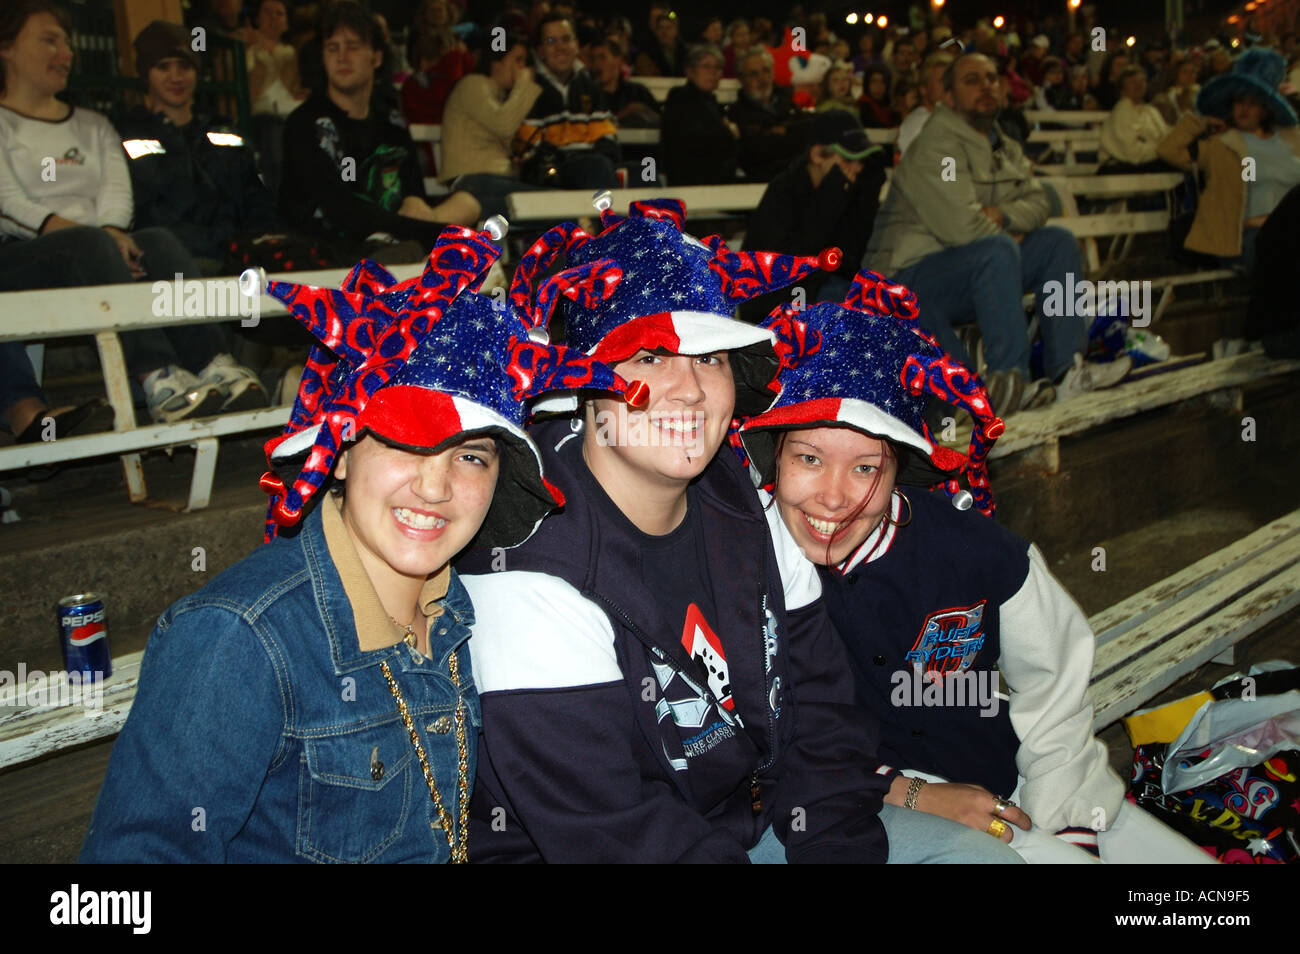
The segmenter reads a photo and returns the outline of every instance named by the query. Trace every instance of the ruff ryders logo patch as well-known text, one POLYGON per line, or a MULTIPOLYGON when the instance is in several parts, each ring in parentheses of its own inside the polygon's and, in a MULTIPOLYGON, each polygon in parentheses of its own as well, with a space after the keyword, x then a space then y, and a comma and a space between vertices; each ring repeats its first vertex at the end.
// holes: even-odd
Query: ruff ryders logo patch
POLYGON ((971 606, 944 609, 931 613, 924 622, 912 648, 906 655, 906 660, 916 668, 923 668, 926 673, 946 674, 969 669, 986 641, 982 627, 986 601, 982 600, 971 606))

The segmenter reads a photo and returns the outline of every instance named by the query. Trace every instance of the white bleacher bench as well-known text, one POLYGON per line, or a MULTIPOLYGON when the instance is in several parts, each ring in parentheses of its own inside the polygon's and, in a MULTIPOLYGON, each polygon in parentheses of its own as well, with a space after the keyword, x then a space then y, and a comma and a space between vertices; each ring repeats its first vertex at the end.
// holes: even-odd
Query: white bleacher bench
MULTIPOLYGON (((289 407, 278 407, 166 424, 137 425, 119 333, 138 329, 240 319, 236 317, 176 316, 158 317, 153 314, 154 293, 150 281, 112 285, 2 293, 0 303, 7 318, 0 326, 0 340, 34 340, 87 335, 95 337, 109 400, 115 415, 114 431, 0 448, 0 472, 106 455, 121 456, 130 501, 141 502, 148 496, 139 454, 144 451, 191 445, 197 450, 186 510, 203 509, 210 499, 220 437, 280 428, 288 421, 289 407)), ((337 288, 348 273, 348 268, 279 274, 271 277, 299 283, 337 288)), ((259 320, 286 314, 278 300, 262 295, 259 320)), ((424 263, 389 268, 399 280, 419 275, 424 263)), ((232 276, 212 280, 235 281, 232 276)))
MULTIPOLYGON (((615 212, 624 214, 630 202, 658 198, 675 198, 683 200, 691 216, 715 215, 726 212, 749 212, 758 206, 766 187, 763 183, 707 186, 688 186, 663 189, 620 189, 612 191, 615 212)), ((544 222, 549 225, 562 221, 598 215, 592 204, 592 190, 554 190, 548 191, 511 193, 507 198, 507 218, 512 224, 544 222)))
POLYGON ((1023 111, 1026 118, 1030 123, 1049 123, 1066 126, 1098 126, 1108 118, 1110 113, 1106 111, 1083 111, 1037 110, 1031 109, 1023 111))
POLYGON ((1093 673, 1094 730, 1098 730, 1139 707, 1208 660, 1231 665, 1234 644, 1300 605, 1300 513, 1298 509, 1090 618, 1098 643, 1093 673))
MULTIPOLYGON (((1121 383, 1113 388, 1089 393, 1087 399, 1055 403, 1043 408, 1020 412, 1007 416, 1005 431, 988 454, 991 461, 1032 449, 1039 456, 1042 467, 1048 473, 1059 473, 1059 442, 1061 438, 1082 433, 1108 422, 1132 416, 1151 409, 1211 395, 1224 395, 1230 404, 1240 405, 1242 385, 1270 377, 1300 371, 1300 361, 1272 359, 1258 351, 1121 383)), ((945 442, 955 447, 966 447, 969 435, 958 433, 956 442, 945 442)))
MULTIPOLYGON (((1095 731, 1125 715, 1207 661, 1230 661, 1225 654, 1238 642, 1300 604, 1300 511, 1296 511, 1090 618, 1098 643, 1092 678, 1095 731)), ((142 651, 115 658, 113 675, 102 684, 102 706, 88 709, 83 696, 74 704, 56 704, 47 675, 28 681, 24 686, 0 688, 0 768, 32 762, 60 751, 116 735, 124 725, 137 689, 142 651)))
MULTIPOLYGON (((1054 188, 1062 203, 1062 215, 1046 223, 1066 227, 1082 241, 1087 272, 1094 277, 1112 272, 1124 259, 1138 236, 1158 233, 1167 234, 1172 208, 1168 199, 1164 211, 1129 212, 1118 209, 1123 203, 1117 202, 1114 210, 1097 214, 1079 215, 1076 200, 1079 196, 1120 200, 1133 196, 1163 192, 1167 195, 1183 181, 1182 172, 1168 172, 1059 178, 1049 177, 1042 181, 1054 188), (1099 238, 1112 238, 1105 261, 1101 259, 1097 242, 1099 238)), ((1233 269, 1205 269, 1188 273, 1163 276, 1151 279, 1153 290, 1158 296, 1152 319, 1153 323, 1159 320, 1174 301, 1177 288, 1186 285, 1221 281, 1237 277, 1233 269)))

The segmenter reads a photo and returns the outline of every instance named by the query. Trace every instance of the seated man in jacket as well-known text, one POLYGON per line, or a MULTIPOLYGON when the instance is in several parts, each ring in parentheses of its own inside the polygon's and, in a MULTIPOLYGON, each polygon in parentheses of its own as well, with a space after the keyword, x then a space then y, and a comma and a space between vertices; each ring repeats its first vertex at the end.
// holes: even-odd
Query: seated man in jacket
POLYGON ((520 171, 523 180, 553 188, 582 189, 614 188, 618 185, 614 166, 620 159, 616 122, 602 103, 602 94, 592 76, 577 59, 577 41, 573 23, 561 14, 548 14, 540 19, 537 29, 537 52, 536 79, 543 89, 516 135, 516 151, 528 154, 520 171))
POLYGON ((1076 301, 1064 302, 1063 314, 1044 314, 1045 285, 1084 275, 1078 243, 1068 230, 1044 226, 1049 211, 1048 198, 1019 146, 1001 134, 994 121, 998 111, 998 75, 993 61, 981 54, 966 54, 955 60, 945 75, 944 86, 951 103, 940 103, 897 168, 888 196, 881 207, 863 265, 913 288, 918 298, 921 325, 937 337, 942 348, 974 368, 954 326, 975 320, 983 336, 990 394, 1000 416, 1117 383, 1132 366, 1127 357, 1105 365, 1083 364, 1090 315, 1076 313, 1076 301), (1031 289, 1037 293, 1047 378, 1031 381, 1029 369, 1030 342, 1020 296, 1031 289))
POLYGON ((224 119, 193 111, 198 61, 191 48, 189 31, 179 25, 155 19, 134 39, 138 74, 148 82, 146 104, 131 109, 118 125, 129 160, 137 227, 167 227, 187 249, 205 274, 218 274, 231 234, 241 231, 284 231, 272 197, 259 175, 253 148, 224 119))
POLYGON ((368 256, 386 263, 422 260, 447 224, 474 225, 480 214, 480 205, 468 192, 456 192, 434 208, 428 204, 414 144, 395 108, 389 113, 376 92, 384 45, 381 29, 372 15, 350 0, 332 5, 321 21, 325 82, 286 121, 284 165, 279 199, 281 212, 290 224, 334 241, 344 257, 368 256), (407 243, 399 250, 385 250, 396 241, 407 243))
POLYGON ((727 109, 728 118, 738 126, 740 133, 740 163, 748 181, 767 182, 804 152, 806 145, 806 134, 810 121, 793 102, 792 90, 775 85, 773 58, 765 49, 756 48, 739 55, 737 69, 742 88, 738 97, 727 109))
MULTIPOLYGON (((893 151, 871 143, 856 116, 842 110, 830 110, 817 116, 810 136, 812 144, 805 154, 772 179, 748 224, 743 249, 775 249, 799 255, 817 255, 823 248, 838 247, 844 252, 840 269, 835 273, 817 272, 802 281, 807 306, 816 301, 841 301, 861 262, 879 205, 879 195, 893 151)), ((754 298, 742 308, 741 316, 759 322, 788 294, 776 292, 754 298)))
POLYGON ((738 149, 739 129, 725 115, 714 94, 722 78, 723 62, 722 54, 715 46, 701 45, 692 48, 686 59, 687 83, 671 90, 665 103, 662 145, 668 179, 673 186, 726 183, 734 181, 738 149))

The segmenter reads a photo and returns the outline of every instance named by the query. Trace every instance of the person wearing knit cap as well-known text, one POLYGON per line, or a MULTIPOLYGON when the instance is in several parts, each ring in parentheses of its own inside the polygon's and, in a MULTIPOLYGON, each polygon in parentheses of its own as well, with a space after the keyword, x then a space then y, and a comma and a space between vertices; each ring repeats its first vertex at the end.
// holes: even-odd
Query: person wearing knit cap
POLYGON ((648 387, 644 407, 587 393, 577 416, 539 423, 531 431, 566 502, 525 546, 506 554, 471 551, 457 565, 478 609, 471 649, 483 710, 482 752, 471 824, 477 859, 490 861, 605 862, 885 861, 888 846, 877 814, 883 794, 868 717, 852 706, 848 665, 823 612, 814 568, 790 548, 773 548, 774 514, 765 514, 744 471, 730 453, 718 454, 735 413, 754 414, 769 406, 777 360, 772 333, 732 318, 737 303, 837 263, 836 249, 801 258, 767 252, 733 253, 717 235, 698 240, 681 230, 686 209, 675 199, 633 203, 626 218, 604 208, 598 235, 564 224, 544 235, 520 261, 510 293, 515 306, 549 308, 554 296, 536 282, 563 255, 565 286, 605 285, 609 294, 569 304, 564 315, 567 344, 648 387))
POLYGON ((864 270, 842 303, 822 303, 798 314, 779 308, 764 324, 776 333, 783 360, 780 395, 771 409, 742 424, 738 440, 755 482, 769 491, 786 536, 818 567, 828 612, 847 648, 858 700, 881 726, 880 771, 889 782, 886 807, 936 815, 1010 844, 1027 862, 1089 862, 1098 849, 1101 861, 1198 863, 1213 859, 1124 799, 1124 785, 1109 766, 1106 747, 1092 736, 1093 706, 1087 694, 1096 640, 1078 606, 1052 576, 1039 549, 995 524, 985 457, 1003 430, 980 380, 945 354, 917 323, 916 296, 904 286, 864 270), (938 445, 924 420, 926 402, 936 397, 967 411, 974 422, 968 454, 938 445), (999 696, 1000 677, 1011 691, 999 696), (945 495, 925 492, 938 483, 945 495))
POLYGON ((245 274, 251 294, 265 288, 320 340, 307 366, 286 432, 266 444, 272 471, 260 483, 271 496, 266 544, 164 613, 146 648, 139 688, 114 752, 82 852, 83 861, 322 862, 464 862, 469 854, 467 818, 477 755, 479 707, 467 644, 476 609, 449 561, 468 544, 507 549, 526 540, 546 512, 562 502, 542 476, 540 452, 522 429, 525 398, 553 387, 593 386, 624 394, 630 387, 593 361, 548 344, 516 313, 477 291, 498 253, 503 225, 489 220, 487 232, 444 229, 421 275, 401 283, 374 262, 359 263, 338 291, 270 281, 252 271, 245 274))

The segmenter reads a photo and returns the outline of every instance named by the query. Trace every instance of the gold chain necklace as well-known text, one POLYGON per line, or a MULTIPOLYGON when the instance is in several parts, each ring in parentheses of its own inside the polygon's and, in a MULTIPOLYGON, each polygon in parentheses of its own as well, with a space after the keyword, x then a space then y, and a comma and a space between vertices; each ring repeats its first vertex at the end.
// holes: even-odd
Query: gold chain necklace
POLYGON ((387 661, 381 662, 381 669, 397 705, 400 714, 414 747, 438 816, 438 823, 444 830, 450 850, 450 862, 455 863, 466 863, 468 859, 468 813, 469 807, 468 750, 466 738, 464 701, 460 694, 459 667, 457 653, 453 648, 449 660, 449 671, 458 696, 455 714, 455 732, 458 755, 459 836, 454 832, 451 818, 445 807, 424 749, 405 700, 398 687, 387 661))

